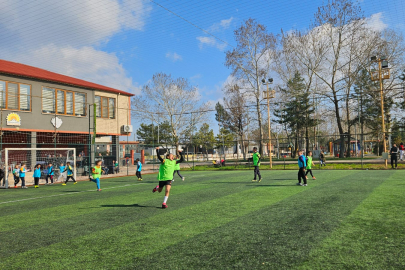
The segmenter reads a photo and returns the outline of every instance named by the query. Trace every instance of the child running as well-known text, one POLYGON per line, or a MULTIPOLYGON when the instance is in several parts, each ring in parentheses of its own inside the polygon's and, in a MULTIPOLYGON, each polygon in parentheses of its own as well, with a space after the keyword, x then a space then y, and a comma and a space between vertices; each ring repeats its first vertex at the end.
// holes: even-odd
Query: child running
POLYGON ((160 166, 158 175, 159 185, 158 185, 153 189, 153 193, 154 192, 158 191, 160 193, 163 189, 164 186, 165 188, 165 193, 164 200, 162 204, 162 208, 166 208, 168 207, 166 203, 168 199, 171 187, 174 172, 176 164, 183 162, 183 156, 181 152, 183 151, 179 150, 178 151, 180 155, 180 160, 174 160, 174 156, 173 154, 169 154, 166 159, 162 159, 162 158, 159 154, 159 147, 157 147, 156 150, 158 159, 162 162, 160 166))
POLYGON ((136 175, 138 177, 138 181, 142 181, 143 180, 141 175, 142 165, 142 164, 138 158, 136 160, 137 164, 137 168, 136 175))
POLYGON ((309 151, 308 154, 307 158, 306 156, 307 161, 306 159, 307 164, 306 168, 306 172, 305 176, 307 176, 309 172, 310 174, 311 175, 313 180, 317 180, 316 179, 313 175, 312 170, 312 165, 316 166, 315 165, 313 162, 312 157, 312 151, 309 151))
POLYGON ((61 163, 59 167, 59 173, 58 182, 62 180, 61 179, 63 180, 64 176, 65 167, 63 163, 61 163))
POLYGON ((33 176, 34 178, 34 188, 39 188, 39 182, 41 175, 41 166, 42 165, 38 164, 36 166, 35 164, 33 176))
POLYGON ((48 178, 50 179, 50 183, 52 186, 53 182, 54 170, 52 164, 53 163, 49 163, 48 165, 47 172, 46 181, 46 185, 48 185, 48 178))
POLYGON ((89 181, 95 182, 97 185, 97 191, 101 191, 100 184, 101 173, 102 169, 101 167, 102 161, 100 160, 99 159, 96 163, 96 167, 95 165, 92 169, 92 178, 89 179, 89 181))
POLYGON ((25 185, 25 176, 26 172, 27 172, 25 163, 22 163, 21 166, 19 174, 19 176, 21 180, 22 184, 21 183, 21 188, 28 188, 25 185))
MULTIPOLYGON (((174 172, 173 173, 173 180, 174 182, 174 177, 177 171, 178 176, 182 179, 183 182, 185 179, 180 173, 180 163, 176 163, 174 172)), ((176 158, 176 161, 179 160, 179 156, 174 157, 176 158)))
POLYGON ((19 166, 17 165, 15 165, 15 167, 12 172, 14 179, 14 188, 17 188, 17 184, 18 184, 20 180, 19 173, 19 166))
POLYGON ((254 180, 253 178, 252 182, 256 182, 257 180, 257 176, 259 176, 259 181, 257 182, 261 182, 262 178, 261 176, 259 166, 260 168, 260 161, 261 157, 259 153, 257 151, 257 147, 254 147, 253 150, 253 156, 252 156, 254 168, 254 180))
POLYGON ((67 162, 66 167, 64 171, 65 172, 66 170, 67 174, 66 182, 61 185, 65 186, 67 182, 68 182, 70 178, 71 179, 74 181, 74 184, 78 184, 77 183, 73 176, 73 169, 71 165, 70 166, 70 162, 67 162))
POLYGON ((307 186, 307 182, 305 174, 306 163, 306 159, 304 155, 302 150, 301 150, 297 153, 299 154, 298 161, 299 170, 298 173, 298 181, 297 185, 302 186, 301 182, 301 178, 302 178, 304 182, 303 186, 307 186))

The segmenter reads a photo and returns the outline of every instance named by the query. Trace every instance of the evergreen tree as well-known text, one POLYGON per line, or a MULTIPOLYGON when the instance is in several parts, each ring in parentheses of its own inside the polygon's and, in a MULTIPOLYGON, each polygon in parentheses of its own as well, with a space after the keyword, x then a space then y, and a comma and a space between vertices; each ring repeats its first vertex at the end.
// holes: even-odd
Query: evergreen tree
POLYGON ((297 152, 299 149, 299 139, 305 137, 306 145, 306 149, 309 150, 309 142, 308 129, 317 125, 318 121, 311 117, 315 110, 313 104, 309 98, 309 94, 306 90, 306 86, 303 79, 298 72, 296 72, 294 78, 287 82, 287 88, 282 88, 281 92, 288 96, 288 101, 279 109, 275 110, 274 114, 278 118, 277 122, 283 125, 288 129, 289 129, 295 141, 292 156, 295 157, 297 152))

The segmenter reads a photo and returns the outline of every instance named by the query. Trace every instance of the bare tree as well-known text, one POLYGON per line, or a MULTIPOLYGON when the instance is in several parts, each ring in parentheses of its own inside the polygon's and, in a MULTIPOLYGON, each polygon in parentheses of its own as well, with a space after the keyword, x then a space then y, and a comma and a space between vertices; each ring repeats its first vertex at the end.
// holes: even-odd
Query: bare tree
POLYGON ((169 75, 162 73, 158 73, 153 76, 151 81, 142 87, 142 95, 134 97, 132 104, 134 111, 132 115, 157 122, 159 118, 160 123, 166 121, 171 125, 171 132, 177 147, 179 144, 179 138, 185 134, 189 128, 193 126, 205 116, 204 110, 207 109, 207 104, 199 102, 200 99, 197 88, 191 85, 187 79, 181 78, 174 79, 169 75))
POLYGON ((234 49, 226 52, 226 66, 232 69, 232 74, 237 80, 242 82, 243 87, 242 89, 249 97, 253 99, 256 105, 257 120, 260 131, 260 147, 259 152, 263 155, 263 149, 262 145, 263 139, 262 116, 260 103, 261 99, 260 91, 261 87, 261 80, 267 77, 270 69, 271 60, 274 56, 276 44, 276 39, 272 34, 267 32, 266 27, 255 20, 250 18, 243 23, 239 28, 234 31, 234 34, 237 45, 234 49))
POLYGON ((245 128, 247 124, 246 119, 246 112, 247 114, 246 105, 246 100, 244 97, 243 93, 238 85, 233 85, 225 88, 225 93, 224 102, 225 106, 229 113, 229 119, 231 130, 236 133, 238 137, 237 150, 237 156, 239 159, 239 146, 242 142, 242 154, 245 160, 246 158, 246 152, 243 146, 243 139, 245 131, 245 128))
MULTIPOLYGON (((322 82, 324 90, 318 93, 330 99, 332 103, 336 121, 341 141, 343 144, 345 134, 341 110, 344 102, 346 117, 350 117, 350 96, 354 78, 366 64, 373 49, 379 46, 378 35, 368 27, 359 6, 355 5, 351 0, 333 0, 320 7, 315 15, 315 23, 313 28, 308 31, 305 35, 297 34, 290 36, 289 45, 289 49, 293 50, 299 62, 313 72, 318 79, 322 82), (315 42, 308 44, 308 37, 315 37, 315 42), (305 47, 310 49, 313 53, 308 54, 305 47), (314 57, 314 52, 318 57, 314 57)), ((341 157, 344 157, 344 148, 341 144, 341 157)))

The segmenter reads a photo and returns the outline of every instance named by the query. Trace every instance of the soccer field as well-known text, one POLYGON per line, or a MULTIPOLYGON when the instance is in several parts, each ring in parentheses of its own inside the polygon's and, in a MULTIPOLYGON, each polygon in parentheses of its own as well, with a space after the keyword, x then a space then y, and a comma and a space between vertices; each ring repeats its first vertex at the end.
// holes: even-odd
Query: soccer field
POLYGON ((387 171, 314 171, 318 180, 309 180, 308 187, 296 186, 296 171, 263 171, 263 182, 251 183, 253 171, 183 172, 186 179, 183 183, 178 177, 173 185, 167 209, 160 209, 164 194, 152 194, 152 188, 157 184, 156 175, 145 175, 143 183, 136 181, 134 177, 101 179, 102 192, 97 192, 93 182, 79 182, 76 186, 71 183, 64 187, 58 184, 38 188, 0 190, 0 236, 1 242, 0 269, 217 269, 235 268, 252 269, 405 269, 405 171, 387 171))

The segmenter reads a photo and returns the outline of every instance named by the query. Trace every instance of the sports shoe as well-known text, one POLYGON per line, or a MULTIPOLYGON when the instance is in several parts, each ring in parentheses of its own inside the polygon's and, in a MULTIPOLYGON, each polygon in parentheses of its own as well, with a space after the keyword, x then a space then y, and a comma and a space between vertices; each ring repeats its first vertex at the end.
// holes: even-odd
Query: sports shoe
POLYGON ((50 185, 47 183, 45 183, 45 185, 50 185))
POLYGON ((253 178, 252 182, 256 182, 258 180, 254 179, 253 178))
POLYGON ((17 188, 17 185, 15 185, 14 188, 17 188))
POLYGON ((142 177, 141 179, 140 177, 140 181, 143 181, 142 177))
POLYGON ((154 193, 158 190, 159 186, 157 186, 151 191, 154 193))
POLYGON ((35 185, 34 188, 39 188, 39 186, 37 185, 35 185))
POLYGON ((311 178, 314 180, 316 180, 316 178, 314 177, 311 178))
POLYGON ((182 181, 186 180, 185 179, 185 177, 182 177, 182 181))
POLYGON ((263 181, 262 180, 261 177, 258 181, 259 182, 263 181))
POLYGON ((97 191, 103 191, 101 189, 97 189, 97 191))
POLYGON ((307 184, 303 184, 303 186, 307 186, 307 184))
POLYGON ((79 182, 74 182, 74 185, 78 183, 79 182))
POLYGON ((66 183, 63 183, 62 186, 66 186, 66 183))
POLYGON ((23 186, 21 188, 27 189, 29 187, 23 186))
POLYGON ((163 203, 162 206, 163 209, 168 207, 166 203, 163 203))
POLYGON ((302 184, 300 183, 298 183, 295 185, 302 186, 302 184))
POLYGON ((138 181, 141 181, 140 177, 139 179, 138 177, 138 181))

